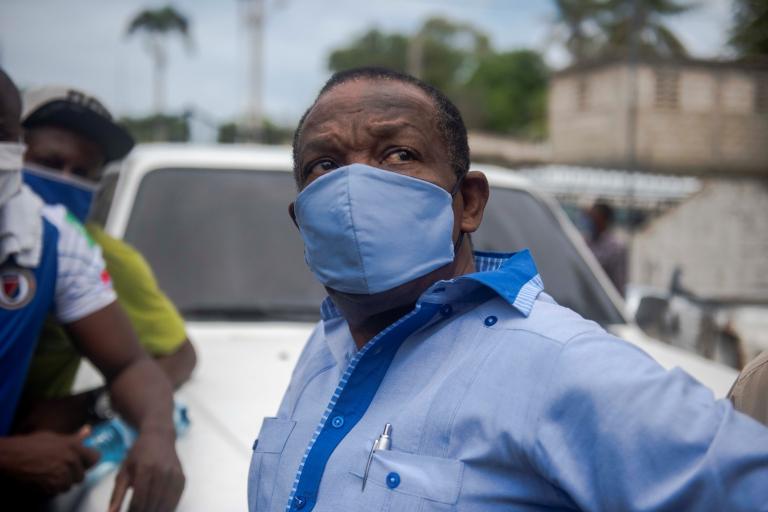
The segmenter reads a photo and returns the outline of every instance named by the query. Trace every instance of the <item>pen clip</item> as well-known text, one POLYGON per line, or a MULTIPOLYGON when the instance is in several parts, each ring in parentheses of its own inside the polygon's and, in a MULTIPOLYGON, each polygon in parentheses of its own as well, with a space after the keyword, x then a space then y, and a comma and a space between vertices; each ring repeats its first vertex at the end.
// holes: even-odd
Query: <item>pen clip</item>
POLYGON ((376 439, 373 444, 368 457, 364 473, 361 492, 364 491, 368 477, 370 468, 372 461, 374 453, 378 447, 379 439, 376 439))
POLYGON ((362 484, 362 491, 364 491, 368 477, 374 454, 377 450, 386 451, 390 449, 391 443, 392 424, 386 423, 382 434, 374 442, 369 454, 364 472, 362 484))

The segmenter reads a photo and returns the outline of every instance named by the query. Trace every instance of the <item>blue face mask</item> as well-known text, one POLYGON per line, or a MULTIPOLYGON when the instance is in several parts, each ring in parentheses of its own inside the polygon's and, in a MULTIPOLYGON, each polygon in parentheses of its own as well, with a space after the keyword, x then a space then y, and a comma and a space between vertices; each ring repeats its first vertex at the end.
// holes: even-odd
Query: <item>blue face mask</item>
POLYGON ((294 208, 295 214, 305 245, 305 258, 309 267, 322 284, 336 291, 358 294, 374 294, 389 290, 425 275, 453 261, 454 257, 452 195, 438 186, 422 180, 360 164, 354 164, 331 171, 310 184, 298 195, 294 208))
POLYGON ((48 204, 62 204, 79 220, 84 223, 88 216, 97 186, 85 180, 46 170, 29 168, 25 167, 23 171, 23 181, 27 185, 48 204))

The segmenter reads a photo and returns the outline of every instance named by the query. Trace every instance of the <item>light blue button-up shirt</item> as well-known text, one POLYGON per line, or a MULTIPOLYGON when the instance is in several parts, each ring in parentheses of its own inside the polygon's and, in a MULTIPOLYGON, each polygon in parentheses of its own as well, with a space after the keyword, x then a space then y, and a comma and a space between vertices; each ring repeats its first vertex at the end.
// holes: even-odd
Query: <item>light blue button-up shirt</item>
POLYGON ((678 369, 667 372, 641 350, 606 333, 600 326, 561 306, 543 292, 543 285, 528 251, 508 255, 477 254, 478 273, 435 284, 422 295, 413 311, 387 328, 357 351, 346 323, 328 300, 322 306, 322 317, 299 360, 276 418, 266 418, 253 451, 249 480, 250 511, 390 511, 395 512, 549 510, 682 510, 743 511, 768 510, 768 428, 734 411, 728 401, 715 401, 709 390, 678 369), (364 490, 363 479, 373 443, 387 423, 392 424, 391 450, 374 452, 364 490))

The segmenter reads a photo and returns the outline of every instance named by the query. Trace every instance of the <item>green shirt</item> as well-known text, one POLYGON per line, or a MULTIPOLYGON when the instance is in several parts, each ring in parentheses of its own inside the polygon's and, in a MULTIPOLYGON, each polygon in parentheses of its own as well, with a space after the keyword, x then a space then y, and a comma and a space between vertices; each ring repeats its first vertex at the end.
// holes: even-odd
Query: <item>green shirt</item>
MULTIPOLYGON (((154 356, 168 355, 176 351, 186 338, 183 320, 173 304, 159 288, 151 268, 139 252, 124 242, 108 235, 97 225, 90 223, 86 225, 87 234, 101 247, 103 256, 120 304, 126 312, 143 347, 154 356)), ((44 325, 29 371, 25 388, 25 396, 33 398, 50 398, 69 394, 80 363, 80 356, 61 327, 50 316, 44 325)))

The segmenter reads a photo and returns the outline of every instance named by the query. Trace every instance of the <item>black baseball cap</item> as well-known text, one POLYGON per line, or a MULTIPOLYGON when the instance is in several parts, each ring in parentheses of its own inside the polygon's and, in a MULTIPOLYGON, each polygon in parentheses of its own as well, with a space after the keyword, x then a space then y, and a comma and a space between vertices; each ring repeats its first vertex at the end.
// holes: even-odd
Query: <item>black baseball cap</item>
POLYGON ((81 91, 65 87, 49 86, 25 90, 23 97, 22 125, 25 129, 43 126, 56 126, 76 132, 98 144, 103 150, 107 162, 120 159, 129 153, 136 143, 127 130, 115 122, 106 107, 94 97, 81 91))

